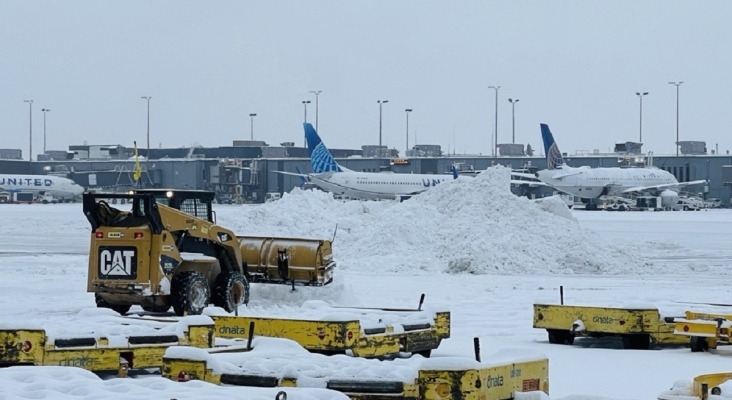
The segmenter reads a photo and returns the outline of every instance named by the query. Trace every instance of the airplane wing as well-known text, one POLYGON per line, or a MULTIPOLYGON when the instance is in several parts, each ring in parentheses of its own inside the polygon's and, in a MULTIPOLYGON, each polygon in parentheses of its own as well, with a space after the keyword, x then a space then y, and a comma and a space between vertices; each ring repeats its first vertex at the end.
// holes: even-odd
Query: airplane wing
POLYGON ((559 173, 552 176, 553 179, 561 179, 572 176, 578 175, 584 173, 584 171, 569 171, 571 172, 559 173))
POLYGON ((289 172, 283 171, 274 170, 273 172, 274 172, 286 175, 296 176, 306 178, 308 177, 308 174, 298 173, 289 172))
POLYGON ((668 189, 673 188, 678 188, 687 186, 700 184, 704 184, 708 182, 707 180, 695 180, 697 181, 683 182, 668 184, 664 184, 649 186, 642 186, 629 188, 624 190, 623 193, 641 192, 645 191, 656 190, 668 189))
POLYGON ((536 174, 527 173, 515 172, 511 172, 511 175, 514 176, 522 177, 527 178, 536 179, 536 174))
POLYGON ((512 184, 521 185, 528 185, 529 187, 544 186, 551 186, 547 184, 539 181, 518 180, 512 179, 511 179, 510 183, 512 184))

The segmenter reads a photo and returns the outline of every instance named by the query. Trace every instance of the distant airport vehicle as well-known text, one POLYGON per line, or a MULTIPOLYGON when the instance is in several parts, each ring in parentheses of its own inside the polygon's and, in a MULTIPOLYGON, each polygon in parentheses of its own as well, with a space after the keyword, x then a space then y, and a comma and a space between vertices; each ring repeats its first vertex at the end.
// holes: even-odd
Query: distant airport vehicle
POLYGON ((276 192, 269 192, 265 194, 265 203, 273 202, 278 200, 281 199, 281 194, 276 192))
POLYGON ((325 191, 355 199, 379 200, 384 199, 398 199, 403 200, 431 188, 444 181, 457 178, 457 171, 453 168, 453 176, 446 174, 397 174, 390 172, 377 173, 373 172, 356 172, 343 167, 336 163, 334 159, 311 124, 305 122, 304 129, 311 160, 312 173, 297 173, 276 171, 283 174, 298 176, 315 185, 325 191))
POLYGON ((718 198, 710 198, 704 201, 708 208, 721 208, 722 206, 722 200, 718 198))
MULTIPOLYGON (((84 188, 70 179, 66 178, 48 175, 28 175, 0 174, 0 190, 13 194, 19 193, 26 194, 32 194, 31 202, 36 201, 47 203, 52 202, 71 202, 80 197, 84 193, 84 188)), ((27 201, 27 196, 22 196, 24 202, 27 201)))
POLYGON ((539 171, 532 175, 517 173, 513 175, 538 179, 539 181, 556 189, 582 199, 586 204, 586 210, 596 210, 598 206, 598 200, 603 200, 632 195, 661 197, 663 209, 672 209, 679 201, 678 189, 688 186, 707 183, 706 179, 687 182, 680 182, 669 172, 653 167, 634 168, 606 167, 596 168, 584 167, 574 168, 565 164, 563 157, 547 125, 541 124, 542 137, 544 142, 547 164, 547 169, 539 171))
POLYGON ((707 205, 701 200, 693 197, 681 196, 677 202, 677 208, 686 211, 698 211, 704 208, 707 208, 707 205))

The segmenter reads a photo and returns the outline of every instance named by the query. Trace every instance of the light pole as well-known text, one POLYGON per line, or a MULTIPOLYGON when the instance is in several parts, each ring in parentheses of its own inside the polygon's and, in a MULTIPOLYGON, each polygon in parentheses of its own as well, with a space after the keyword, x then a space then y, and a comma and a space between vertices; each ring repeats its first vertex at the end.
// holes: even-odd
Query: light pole
MULTIPOLYGON (((29 160, 32 164, 32 108, 33 100, 25 100, 23 101, 29 104, 29 160)), ((29 172, 32 173, 32 171, 29 172)))
POLYGON ((495 91, 495 108, 494 127, 495 131, 494 132, 494 156, 497 157, 498 155, 497 127, 498 105, 498 91, 500 88, 500 86, 488 86, 489 89, 494 89, 495 91))
POLYGON ((43 113, 43 130, 44 134, 43 139, 43 151, 45 155, 46 149, 46 113, 52 111, 49 109, 44 108, 41 110, 43 113))
POLYGON ((642 102, 643 96, 647 95, 650 93, 648 92, 636 92, 636 94, 639 98, 640 107, 639 114, 639 141, 642 145, 642 102))
MULTIPOLYGON (((301 102, 304 106, 304 122, 307 123, 307 104, 311 103, 311 101, 309 100, 305 100, 301 102)), ((307 147, 306 137, 304 137, 304 146, 302 147, 307 147)))
POLYGON ((147 101, 147 149, 146 160, 150 160, 150 102, 151 96, 142 96, 141 98, 147 101))
POLYGON ((413 111, 412 109, 405 109, 406 119, 406 144, 405 155, 406 157, 406 153, 409 149, 409 144, 408 146, 409 140, 408 141, 409 135, 409 133, 408 135, 409 129, 409 113, 413 111))
POLYGON ((379 105, 379 146, 383 145, 382 144, 382 110, 383 104, 388 103, 388 100, 376 100, 379 105))
POLYGON ((254 129, 254 117, 258 114, 254 113, 251 113, 249 114, 250 118, 250 141, 254 142, 254 137, 253 133, 254 129))
POLYGON ((319 132, 318 129, 319 109, 318 111, 319 107, 318 101, 319 95, 322 91, 318 90, 319 91, 311 91, 309 92, 315 94, 316 100, 316 132, 319 132))
POLYGON ((509 98, 508 100, 512 105, 512 143, 516 144, 515 143, 515 103, 519 102, 519 99, 513 99, 509 98))
POLYGON ((680 82, 669 82, 669 84, 672 84, 676 86, 676 152, 677 158, 679 155, 679 86, 685 82, 681 81, 678 81, 680 82))

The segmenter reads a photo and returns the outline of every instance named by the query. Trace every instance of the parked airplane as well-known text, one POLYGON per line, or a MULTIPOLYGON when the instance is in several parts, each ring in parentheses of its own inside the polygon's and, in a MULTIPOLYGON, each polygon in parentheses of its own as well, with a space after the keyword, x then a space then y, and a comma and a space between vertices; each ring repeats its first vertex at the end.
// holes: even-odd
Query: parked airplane
POLYGON ((284 174, 298 176, 326 191, 354 198, 375 200, 382 199, 404 199, 420 193, 446 180, 457 178, 457 172, 453 167, 453 175, 441 174, 397 174, 390 172, 377 173, 353 171, 338 165, 311 124, 305 122, 304 127, 309 152, 311 157, 311 165, 313 172, 308 174, 277 171, 284 174))
MULTIPOLYGON (((675 206, 679 199, 678 190, 686 186, 707 183, 706 179, 687 182, 679 182, 671 173, 654 167, 635 168, 605 167, 595 168, 585 167, 574 168, 565 164, 563 157, 547 125, 541 123, 541 129, 547 163, 547 169, 538 171, 534 176, 542 182, 561 191, 586 200, 588 210, 597 209, 597 199, 601 198, 626 196, 630 194, 658 196, 662 198, 662 207, 671 208, 675 206)), ((522 176, 526 174, 517 174, 522 176)))
POLYGON ((26 175, 0 174, 0 190, 12 193, 32 193, 36 198, 51 195, 55 201, 63 202, 66 201, 72 202, 76 197, 83 195, 84 188, 73 181, 69 179, 50 175, 26 175))

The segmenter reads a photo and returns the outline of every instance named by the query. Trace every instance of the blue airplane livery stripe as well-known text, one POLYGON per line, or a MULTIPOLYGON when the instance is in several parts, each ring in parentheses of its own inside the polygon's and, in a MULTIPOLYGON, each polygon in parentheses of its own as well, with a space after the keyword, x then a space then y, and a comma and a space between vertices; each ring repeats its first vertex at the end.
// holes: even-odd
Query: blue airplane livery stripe
POLYGON ((315 148, 312 152, 311 157, 311 165, 314 173, 330 172, 331 171, 338 172, 342 172, 341 168, 337 164, 330 153, 321 141, 315 148))
POLYGON ((343 172, 334 159, 326 147, 313 127, 311 123, 304 123, 305 135, 311 159, 312 173, 335 172, 343 172))

